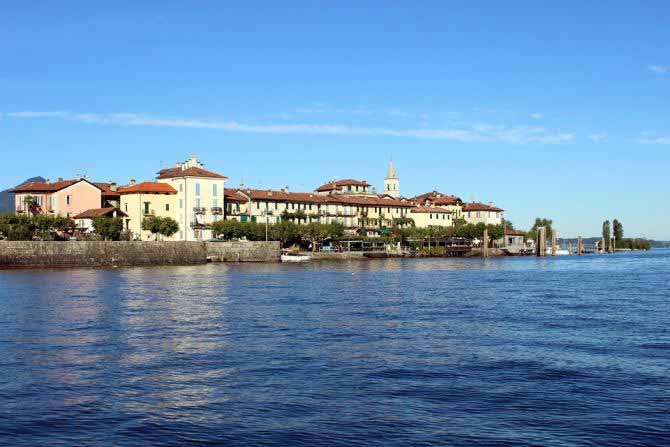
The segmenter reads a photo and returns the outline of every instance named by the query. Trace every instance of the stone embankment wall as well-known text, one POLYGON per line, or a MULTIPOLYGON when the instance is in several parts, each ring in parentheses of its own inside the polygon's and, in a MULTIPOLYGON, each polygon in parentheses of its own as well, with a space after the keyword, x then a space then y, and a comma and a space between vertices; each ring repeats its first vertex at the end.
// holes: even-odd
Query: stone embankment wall
POLYGON ((274 241, 237 241, 233 242, 205 242, 207 255, 213 262, 279 262, 281 254, 280 242, 274 241))
POLYGON ((19 241, 5 241, 0 243, 0 267, 23 267, 42 266, 46 267, 75 266, 119 266, 142 265, 182 265, 203 264, 207 262, 206 251, 203 243, 199 242, 140 241, 126 242, 122 241, 114 242, 92 241, 41 241, 37 242, 19 241))
POLYGON ((36 242, 22 241, 0 241, 0 268, 37 267, 61 267, 84 266, 99 267, 157 265, 184 265, 205 264, 208 260, 238 262, 276 262, 280 260, 280 242, 213 242, 155 241, 110 242, 94 241, 40 241, 36 242))

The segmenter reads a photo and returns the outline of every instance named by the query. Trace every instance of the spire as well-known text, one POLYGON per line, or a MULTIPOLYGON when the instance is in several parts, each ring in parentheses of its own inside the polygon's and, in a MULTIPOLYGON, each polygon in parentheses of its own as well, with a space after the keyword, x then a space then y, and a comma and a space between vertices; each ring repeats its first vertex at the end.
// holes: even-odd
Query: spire
POLYGON ((392 159, 390 159, 389 164, 388 173, 387 178, 395 178, 395 173, 392 159))

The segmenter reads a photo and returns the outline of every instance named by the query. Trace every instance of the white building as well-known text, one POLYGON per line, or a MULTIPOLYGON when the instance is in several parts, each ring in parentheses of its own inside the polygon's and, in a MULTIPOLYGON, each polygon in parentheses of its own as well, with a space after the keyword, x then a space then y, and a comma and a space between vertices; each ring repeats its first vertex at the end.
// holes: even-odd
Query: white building
POLYGON ((157 181, 168 184, 178 191, 175 200, 176 208, 173 214, 180 227, 176 240, 182 240, 189 241, 210 239, 212 237, 211 224, 219 220, 223 220, 224 200, 224 184, 227 177, 204 169, 203 164, 198 161, 192 154, 187 161, 178 164, 173 168, 162 169, 158 172, 157 181))
POLYGON ((491 204, 486 204, 474 202, 475 203, 467 203, 462 205, 462 215, 466 222, 474 224, 483 223, 487 225, 491 224, 494 225, 501 225, 503 220, 503 214, 504 210, 496 207, 491 204))

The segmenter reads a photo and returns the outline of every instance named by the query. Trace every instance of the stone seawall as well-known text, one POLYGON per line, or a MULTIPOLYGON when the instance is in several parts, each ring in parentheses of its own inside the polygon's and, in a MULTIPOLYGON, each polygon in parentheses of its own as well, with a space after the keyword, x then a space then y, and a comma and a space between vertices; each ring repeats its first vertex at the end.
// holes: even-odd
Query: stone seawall
POLYGON ((121 266, 144 265, 182 265, 203 264, 207 262, 205 243, 200 242, 140 241, 127 242, 77 241, 62 242, 50 241, 29 242, 25 241, 2 241, 0 245, 0 267, 50 267, 73 266, 121 266))
POLYGON ((233 242, 205 242, 207 255, 213 262, 279 262, 281 254, 280 242, 272 241, 237 241, 233 242))
POLYGON ((194 242, 172 241, 134 241, 130 242, 118 241, 111 242, 93 241, 35 241, 0 241, 0 268, 41 267, 62 267, 85 266, 97 267, 159 265, 187 265, 204 264, 209 260, 227 262, 278 262, 280 258, 280 242, 194 242))

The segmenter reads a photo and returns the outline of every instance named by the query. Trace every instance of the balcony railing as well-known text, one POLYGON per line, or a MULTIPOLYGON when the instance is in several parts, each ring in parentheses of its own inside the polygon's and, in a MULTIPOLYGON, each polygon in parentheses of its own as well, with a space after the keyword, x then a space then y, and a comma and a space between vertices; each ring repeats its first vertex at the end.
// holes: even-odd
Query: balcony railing
POLYGON ((204 215, 206 212, 206 208, 202 207, 194 207, 193 210, 196 215, 204 215))
POLYGON ((211 210, 212 214, 215 215, 222 215, 223 213, 223 208, 219 207, 212 207, 211 210))

